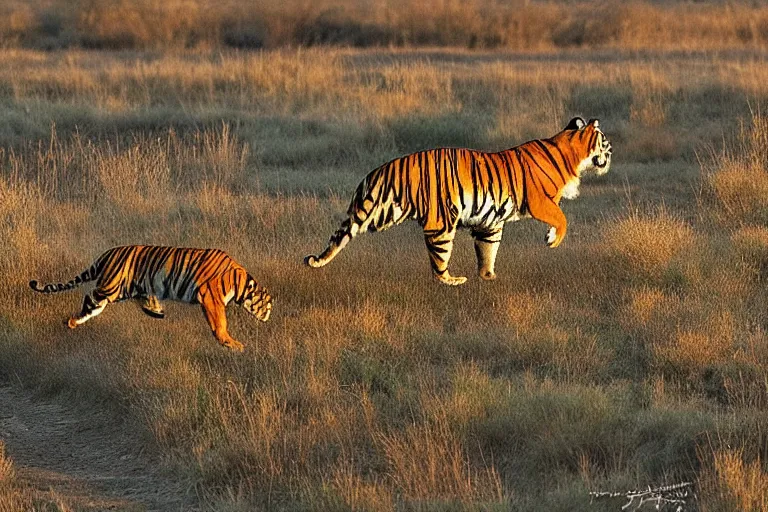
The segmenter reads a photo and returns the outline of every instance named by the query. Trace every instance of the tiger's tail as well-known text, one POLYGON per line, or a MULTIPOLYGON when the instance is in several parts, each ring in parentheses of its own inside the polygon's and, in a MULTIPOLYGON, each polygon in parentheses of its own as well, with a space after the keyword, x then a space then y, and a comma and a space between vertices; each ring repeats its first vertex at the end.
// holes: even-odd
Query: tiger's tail
POLYGON ((309 255, 304 258, 304 263, 313 268, 319 268, 324 266, 330 262, 346 245, 349 241, 356 236, 359 231, 359 224, 354 223, 353 218, 351 217, 343 221, 340 227, 330 238, 328 246, 320 255, 309 255))
POLYGON ((66 283, 51 283, 42 285, 36 280, 31 280, 28 285, 35 291, 48 294, 53 293, 57 293, 72 290, 86 283, 94 280, 98 277, 99 271, 100 263, 103 258, 99 258, 92 266, 71 280, 66 283))
POLYGON ((348 209, 348 216, 330 238, 327 248, 319 255, 309 255, 305 257, 304 264, 314 268, 319 268, 328 264, 346 246, 349 241, 360 233, 367 231, 380 231, 405 220, 410 214, 411 208, 403 208, 393 203, 393 196, 397 192, 386 186, 387 173, 392 171, 386 165, 369 174, 359 185, 348 209))

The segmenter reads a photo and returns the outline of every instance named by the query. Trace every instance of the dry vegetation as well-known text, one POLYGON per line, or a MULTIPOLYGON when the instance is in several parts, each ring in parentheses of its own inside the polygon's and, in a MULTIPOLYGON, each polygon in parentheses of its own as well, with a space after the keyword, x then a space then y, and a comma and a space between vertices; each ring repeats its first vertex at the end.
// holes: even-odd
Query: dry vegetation
POLYGON ((41 511, 68 512, 67 505, 55 496, 48 496, 26 485, 17 478, 13 461, 6 455, 4 442, 0 439, 0 512, 41 511))
POLYGON ((393 0, 386 2, 351 0, 285 0, 281 2, 255 2, 248 0, 171 0, 160 2, 153 0, 6 0, 0 7, 0 44, 12 47, 41 48, 67 48, 72 47, 121 49, 198 48, 271 48, 291 46, 341 45, 358 47, 385 46, 439 46, 477 48, 507 48, 520 50, 587 47, 682 49, 760 48, 768 42, 768 9, 762 1, 727 2, 561 1, 501 0, 393 0))
MULTIPOLYGON (((768 104, 768 62, 763 52, 635 54, 615 51, 520 54, 425 51, 280 50, 261 53, 33 51, 8 48, 0 53, 0 271, 6 280, 0 302, 0 377, 140 419, 165 456, 169 467, 185 474, 215 510, 600 510, 589 503, 588 490, 617 490, 695 480, 701 510, 764 510, 768 485, 768 318, 765 280, 768 270, 768 130, 759 106, 768 104), (611 174, 584 182, 581 198, 563 205, 570 222, 568 238, 556 251, 543 246, 544 226, 532 221, 508 225, 493 284, 474 279, 456 290, 432 282, 422 237, 414 224, 357 239, 329 267, 315 272, 301 266, 302 256, 321 247, 343 214, 354 185, 375 165, 405 152, 440 144, 498 149, 553 132, 575 114, 598 118, 614 143, 615 161, 611 174), (213 341, 197 307, 169 304, 165 321, 151 320, 130 304, 115 306, 79 330, 69 332, 61 322, 79 307, 81 295, 39 296, 27 289, 28 279, 68 280, 107 247, 130 242, 224 247, 276 295, 273 318, 263 325, 238 310, 229 310, 232 334, 246 343, 245 355, 228 354, 213 341)), ((9 471, 12 466, 0 456, 0 510, 17 508, 9 471)), ((467 273, 474 267, 470 238, 459 237, 453 264, 467 273)), ((31 13, 56 11, 52 0, 31 13)))

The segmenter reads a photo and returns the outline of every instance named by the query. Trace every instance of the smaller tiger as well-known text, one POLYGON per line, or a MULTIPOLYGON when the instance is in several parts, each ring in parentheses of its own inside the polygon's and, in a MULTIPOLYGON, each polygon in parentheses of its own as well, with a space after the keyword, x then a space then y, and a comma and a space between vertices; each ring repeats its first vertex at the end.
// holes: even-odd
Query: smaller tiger
POLYGON ((131 299, 140 301, 143 312, 155 318, 164 318, 164 313, 160 300, 167 299, 193 304, 199 303, 215 337, 221 345, 236 351, 243 351, 243 345, 228 334, 225 308, 232 300, 265 323, 269 318, 272 308, 272 297, 245 269, 222 250, 134 245, 111 248, 102 254, 89 268, 67 283, 39 285, 35 279, 28 283, 33 290, 43 293, 54 293, 71 290, 85 283, 96 280, 95 290, 85 296, 81 313, 68 319, 67 324, 71 330, 101 313, 108 304, 131 299))

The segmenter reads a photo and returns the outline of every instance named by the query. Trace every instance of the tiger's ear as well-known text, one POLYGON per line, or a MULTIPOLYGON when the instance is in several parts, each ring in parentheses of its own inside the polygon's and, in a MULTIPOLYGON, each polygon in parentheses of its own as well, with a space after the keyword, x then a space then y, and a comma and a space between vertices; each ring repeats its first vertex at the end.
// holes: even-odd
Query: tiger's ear
POLYGON ((596 128, 599 128, 599 123, 598 119, 592 118, 594 119, 590 119, 588 124, 592 125, 596 128))
POLYGON ((573 117, 568 124, 564 129, 565 130, 577 130, 583 128, 585 125, 585 121, 580 117, 573 117))

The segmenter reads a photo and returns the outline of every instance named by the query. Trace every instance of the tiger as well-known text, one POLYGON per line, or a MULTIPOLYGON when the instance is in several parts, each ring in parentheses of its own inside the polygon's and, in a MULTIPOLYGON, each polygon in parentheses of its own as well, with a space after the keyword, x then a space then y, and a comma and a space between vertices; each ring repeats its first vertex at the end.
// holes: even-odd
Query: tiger
POLYGON ((138 301, 146 315, 163 319, 165 315, 160 299, 169 299, 191 304, 199 303, 214 336, 221 345, 233 351, 243 352, 245 346, 228 335, 225 308, 232 300, 264 323, 270 318, 273 298, 245 269, 222 250, 138 245, 129 245, 111 248, 99 256, 91 266, 67 283, 40 285, 35 279, 28 283, 34 291, 50 294, 71 290, 91 281, 96 281, 95 289, 85 296, 80 314, 69 318, 66 323, 69 328, 73 329, 101 313, 108 304, 131 299, 138 301))
POLYGON ((397 158, 371 171, 358 186, 349 206, 346 219, 330 238, 328 246, 320 255, 307 255, 303 262, 314 269, 326 266, 358 233, 381 231, 409 219, 416 219, 422 227, 434 278, 447 285, 462 285, 467 277, 450 275, 448 268, 457 227, 471 229, 480 277, 485 280, 496 279, 495 260, 502 236, 504 223, 532 217, 549 225, 545 240, 551 248, 559 246, 566 234, 566 218, 559 206, 561 198, 573 199, 578 196, 581 174, 589 170, 600 176, 609 171, 612 153, 612 144, 601 130, 597 118, 586 122, 580 117, 575 117, 558 133, 550 138, 532 140, 506 150, 493 153, 464 148, 438 148, 421 151, 397 158))

